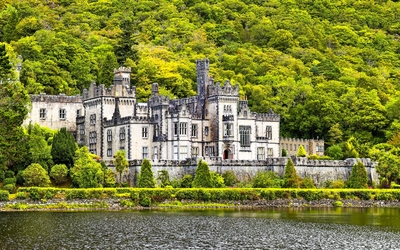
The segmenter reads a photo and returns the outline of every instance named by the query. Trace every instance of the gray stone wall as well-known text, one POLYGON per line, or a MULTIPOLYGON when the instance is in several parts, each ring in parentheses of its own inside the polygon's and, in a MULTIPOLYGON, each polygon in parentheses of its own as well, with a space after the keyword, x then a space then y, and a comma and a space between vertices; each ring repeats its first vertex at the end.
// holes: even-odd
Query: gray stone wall
MULTIPOLYGON (((369 159, 347 159, 343 161, 323 160, 310 160, 306 158, 292 158, 298 174, 302 177, 311 177, 318 186, 329 180, 347 180, 350 175, 352 167, 357 161, 361 161, 365 165, 369 179, 378 183, 378 176, 375 168, 377 163, 373 162, 369 159)), ((206 157, 204 160, 208 163, 211 170, 222 174, 226 171, 233 171, 240 181, 249 181, 260 171, 273 171, 283 176, 285 166, 289 158, 280 157, 278 158, 269 158, 264 161, 238 160, 223 160, 219 157, 210 158, 206 157)), ((156 179, 158 176, 158 171, 167 170, 170 176, 170 180, 177 178, 181 178, 186 174, 190 174, 194 176, 199 158, 194 158, 183 161, 163 160, 151 162, 153 171, 156 179)), ((124 180, 129 182, 130 184, 134 184, 135 177, 140 172, 141 160, 130 161, 129 174, 125 174, 124 180)))

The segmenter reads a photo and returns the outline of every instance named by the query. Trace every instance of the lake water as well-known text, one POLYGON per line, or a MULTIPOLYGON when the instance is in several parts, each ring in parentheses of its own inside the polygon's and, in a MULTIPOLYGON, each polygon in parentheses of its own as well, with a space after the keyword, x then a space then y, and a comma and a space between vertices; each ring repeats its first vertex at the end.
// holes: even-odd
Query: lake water
POLYGON ((232 210, 210 210, 188 211, 167 210, 159 211, 93 212, 4 212, 0 213, 0 249, 400 249, 400 209, 394 208, 337 208, 321 209, 304 209, 232 210))

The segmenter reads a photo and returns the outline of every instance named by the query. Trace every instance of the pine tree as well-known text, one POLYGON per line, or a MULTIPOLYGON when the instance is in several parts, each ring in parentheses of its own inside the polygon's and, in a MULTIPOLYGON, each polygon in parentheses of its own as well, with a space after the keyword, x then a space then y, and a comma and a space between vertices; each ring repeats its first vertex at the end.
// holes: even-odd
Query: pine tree
POLYGON ((141 168, 138 187, 141 188, 154 188, 156 183, 154 177, 152 170, 152 166, 148 159, 144 159, 142 163, 141 168))
POLYGON ((348 187, 351 188, 367 188, 368 178, 366 169, 363 163, 359 161, 352 167, 352 169, 348 182, 348 187))
POLYGON ((289 188, 298 188, 299 186, 299 179, 300 179, 297 173, 293 163, 291 159, 289 158, 287 163, 285 167, 284 176, 284 187, 289 188))
POLYGON ((212 186, 211 179, 211 175, 208 164, 204 161, 200 160, 197 167, 195 177, 193 181, 192 186, 193 187, 199 188, 200 187, 211 188, 212 186))
POLYGON ((297 157, 306 157, 307 154, 305 149, 304 149, 303 145, 300 145, 299 149, 298 147, 297 157))
POLYGON ((77 150, 77 146, 74 138, 70 133, 66 131, 66 128, 61 128, 59 132, 54 135, 51 152, 52 157, 55 164, 64 164, 68 166, 68 167, 72 167, 74 164, 74 159, 75 151, 77 150))

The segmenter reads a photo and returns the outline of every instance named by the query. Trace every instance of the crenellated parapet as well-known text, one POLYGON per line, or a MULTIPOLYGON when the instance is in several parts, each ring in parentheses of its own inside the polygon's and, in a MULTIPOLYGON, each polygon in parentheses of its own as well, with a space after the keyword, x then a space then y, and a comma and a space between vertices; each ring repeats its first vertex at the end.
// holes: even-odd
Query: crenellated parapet
POLYGON ((218 82, 215 84, 210 85, 208 88, 208 96, 230 96, 239 97, 239 85, 232 86, 229 80, 226 80, 224 84, 225 85, 222 85, 218 82))
POLYGON ((254 114, 257 121, 262 121, 279 122, 280 120, 280 116, 279 114, 269 113, 251 113, 254 114))
POLYGON ((93 80, 89 88, 90 89, 84 89, 82 93, 82 99, 85 100, 100 97, 122 97, 135 98, 136 96, 136 86, 130 87, 127 85, 111 85, 110 88, 106 88, 103 84, 98 86, 93 80))
POLYGON ((49 95, 42 93, 38 95, 30 95, 31 102, 37 102, 56 103, 81 103, 82 101, 82 96, 78 95, 74 96, 68 96, 64 94, 54 95, 49 95))

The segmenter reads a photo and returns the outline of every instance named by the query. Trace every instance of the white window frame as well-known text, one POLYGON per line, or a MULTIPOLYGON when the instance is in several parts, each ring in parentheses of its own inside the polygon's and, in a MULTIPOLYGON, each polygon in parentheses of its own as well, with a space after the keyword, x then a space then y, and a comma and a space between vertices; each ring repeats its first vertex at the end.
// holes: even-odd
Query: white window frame
POLYGON ((65 108, 60 108, 59 111, 59 119, 62 120, 66 120, 66 113, 67 113, 65 108))
POLYGON ((142 147, 142 159, 148 159, 148 155, 149 151, 148 153, 148 147, 146 146, 147 147, 142 147))
POLYGON ((41 120, 45 120, 46 119, 46 115, 47 111, 46 108, 40 108, 39 113, 39 117, 41 120))
POLYGON ((147 140, 148 136, 148 128, 149 127, 146 126, 142 127, 142 138, 146 138, 147 140))

